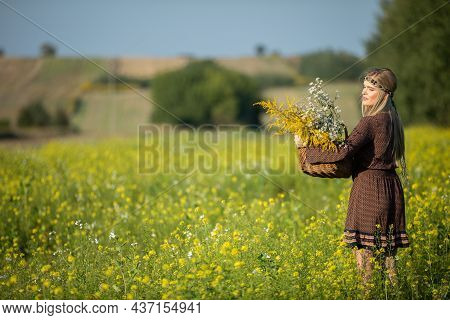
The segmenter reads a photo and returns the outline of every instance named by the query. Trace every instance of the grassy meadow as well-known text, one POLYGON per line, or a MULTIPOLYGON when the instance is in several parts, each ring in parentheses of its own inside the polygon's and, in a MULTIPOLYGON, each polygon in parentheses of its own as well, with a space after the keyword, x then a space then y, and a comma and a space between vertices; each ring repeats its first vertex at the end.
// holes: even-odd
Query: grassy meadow
POLYGON ((431 127, 411 127, 406 130, 407 158, 411 183, 405 187, 407 227, 412 247, 401 249, 397 257, 398 285, 392 288, 384 271, 378 264, 368 292, 361 285, 352 253, 341 241, 352 179, 320 179, 307 176, 298 171, 293 141, 288 137, 275 138, 258 132, 228 139, 220 138, 206 148, 198 134, 176 133, 165 140, 157 136, 149 137, 167 144, 151 144, 144 149, 149 156, 160 155, 152 160, 150 173, 139 172, 139 145, 137 139, 109 139, 82 143, 74 141, 51 142, 35 148, 21 149, 0 149, 0 299, 365 299, 447 299, 449 284, 448 230, 449 152, 450 130, 431 127), (174 139, 180 138, 181 150, 172 146, 174 139), (209 164, 215 169, 205 173, 209 164))

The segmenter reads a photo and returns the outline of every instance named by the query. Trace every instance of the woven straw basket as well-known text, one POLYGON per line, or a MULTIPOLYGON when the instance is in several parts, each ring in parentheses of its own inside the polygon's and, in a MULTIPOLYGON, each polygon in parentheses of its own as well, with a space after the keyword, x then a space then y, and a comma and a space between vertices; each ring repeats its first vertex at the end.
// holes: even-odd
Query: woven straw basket
MULTIPOLYGON (((352 159, 350 158, 344 159, 344 160, 332 163, 316 164, 311 164, 306 161, 307 147, 298 147, 299 166, 302 171, 306 174, 314 177, 327 178, 349 178, 352 174, 352 159)), ((347 129, 345 127, 345 135, 347 140, 348 134, 347 129)))

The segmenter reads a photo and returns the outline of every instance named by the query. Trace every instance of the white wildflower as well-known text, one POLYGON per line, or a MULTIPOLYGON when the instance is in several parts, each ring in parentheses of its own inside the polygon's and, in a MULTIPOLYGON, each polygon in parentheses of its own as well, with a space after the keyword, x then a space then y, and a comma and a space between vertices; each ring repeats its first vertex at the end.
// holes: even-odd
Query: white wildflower
POLYGON ((76 220, 74 223, 75 225, 79 227, 79 229, 82 229, 83 228, 83 224, 81 220, 76 220))
POLYGON ((339 146, 343 144, 344 137, 344 122, 340 119, 341 109, 336 103, 337 98, 339 98, 339 91, 337 91, 334 100, 323 90, 322 86, 323 82, 320 78, 316 78, 315 81, 310 83, 309 86, 307 100, 306 104, 297 104, 297 107, 302 111, 301 113, 310 117, 313 119, 312 124, 308 124, 308 128, 315 129, 321 132, 328 133, 330 140, 339 146))

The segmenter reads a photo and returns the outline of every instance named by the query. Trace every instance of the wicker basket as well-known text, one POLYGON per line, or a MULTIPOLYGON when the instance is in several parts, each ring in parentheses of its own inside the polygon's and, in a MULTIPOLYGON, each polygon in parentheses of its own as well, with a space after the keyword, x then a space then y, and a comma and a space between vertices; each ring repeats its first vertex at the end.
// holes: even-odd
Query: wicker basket
MULTIPOLYGON (((306 159, 307 147, 298 147, 299 166, 302 171, 306 174, 314 177, 327 178, 349 178, 352 174, 352 159, 350 158, 344 159, 344 160, 332 163, 316 164, 309 164, 306 159)), ((345 135, 347 139, 348 133, 345 127, 345 135)))

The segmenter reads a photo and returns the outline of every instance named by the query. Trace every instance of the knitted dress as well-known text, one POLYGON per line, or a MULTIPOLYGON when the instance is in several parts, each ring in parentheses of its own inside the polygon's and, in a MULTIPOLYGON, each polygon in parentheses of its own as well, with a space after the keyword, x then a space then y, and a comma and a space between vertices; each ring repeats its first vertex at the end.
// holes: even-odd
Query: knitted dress
POLYGON ((353 184, 351 190, 347 215, 344 232, 344 240, 348 245, 364 248, 384 247, 388 249, 394 249, 400 247, 407 247, 409 242, 405 227, 405 206, 403 189, 399 178, 395 170, 397 166, 392 155, 393 141, 390 137, 390 116, 387 111, 373 116, 366 116, 362 118, 349 136, 344 145, 336 151, 323 151, 318 147, 307 147, 306 160, 311 164, 320 163, 330 163, 352 157, 352 176, 353 184))

